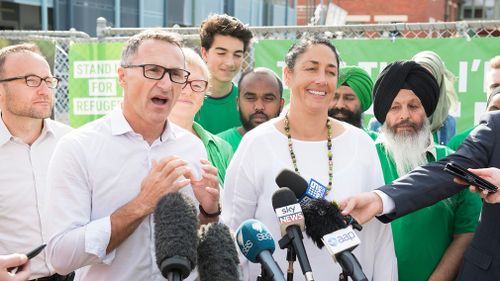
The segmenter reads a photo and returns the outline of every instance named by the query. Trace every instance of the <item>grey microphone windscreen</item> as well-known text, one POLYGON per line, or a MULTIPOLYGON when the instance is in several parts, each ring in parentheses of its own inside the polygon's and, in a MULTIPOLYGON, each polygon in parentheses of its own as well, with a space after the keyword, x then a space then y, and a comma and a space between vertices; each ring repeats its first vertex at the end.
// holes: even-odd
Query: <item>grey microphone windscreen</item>
POLYGON ((221 223, 212 223, 207 225, 202 226, 199 231, 198 258, 198 270, 200 281, 239 281, 239 272, 238 268, 239 260, 236 248, 234 237, 228 227, 221 223))
POLYGON ((156 207, 154 214, 155 232, 154 230, 156 261, 158 266, 164 277, 167 271, 175 270, 181 273, 186 278, 196 265, 197 259, 196 255, 197 241, 197 233, 198 223, 196 207, 192 199, 188 196, 182 193, 177 192, 175 193, 170 193, 161 198, 156 207))

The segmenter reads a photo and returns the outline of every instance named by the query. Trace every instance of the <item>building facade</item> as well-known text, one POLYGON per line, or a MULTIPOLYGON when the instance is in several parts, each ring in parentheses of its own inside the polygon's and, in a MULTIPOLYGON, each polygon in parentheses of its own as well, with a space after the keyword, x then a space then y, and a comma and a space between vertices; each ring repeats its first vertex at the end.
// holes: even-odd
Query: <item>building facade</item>
POLYGON ((364 24, 385 23, 408 22, 433 22, 471 20, 485 20, 500 19, 500 0, 372 0, 368 1, 364 0, 298 0, 297 5, 297 25, 304 25, 310 23, 312 18, 318 13, 318 6, 323 6, 324 13, 331 13, 331 7, 338 9, 345 10, 347 15, 341 24, 364 24))
POLYGON ((170 27, 174 25, 185 26, 198 26, 211 13, 224 13, 235 16, 244 22, 252 26, 296 25, 296 16, 295 1, 276 0, 130 0, 1 0, 0 5, 0 29, 39 30, 69 30, 71 27, 94 36, 96 31, 96 19, 103 16, 112 27, 170 27))

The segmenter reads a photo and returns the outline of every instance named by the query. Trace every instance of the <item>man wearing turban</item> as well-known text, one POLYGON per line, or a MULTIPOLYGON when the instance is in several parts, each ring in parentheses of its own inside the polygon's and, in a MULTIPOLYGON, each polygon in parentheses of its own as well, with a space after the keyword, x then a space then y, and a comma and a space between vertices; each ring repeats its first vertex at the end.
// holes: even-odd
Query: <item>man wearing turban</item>
MULTIPOLYGON (((340 68, 339 75, 338 87, 331 103, 330 104, 330 108, 328 113, 330 117, 349 123, 357 127, 362 128, 362 113, 366 111, 372 104, 372 97, 373 81, 367 72, 361 68, 356 66, 348 66, 340 68)), ((365 130, 374 140, 377 136, 376 133, 365 129, 365 130)))
MULTIPOLYGON (((444 145, 448 143, 451 138, 456 134, 456 123, 455 118, 449 115, 449 109, 455 109, 458 105, 458 99, 453 85, 455 77, 445 66, 443 61, 438 54, 432 51, 422 51, 413 56, 411 60, 418 63, 431 73, 436 80, 439 86, 439 94, 437 106, 429 120, 434 140, 436 143, 444 145)), ((368 126, 371 130, 378 131, 380 126, 379 122, 372 118, 368 126)))
MULTIPOLYGON (((434 112, 438 103, 440 89, 436 80, 428 70, 414 61, 396 61, 385 68, 379 76, 374 86, 373 103, 375 117, 382 125, 380 134, 376 141, 376 147, 383 170, 385 183, 390 183, 420 165, 437 160, 453 152, 446 147, 434 143, 431 132, 431 123, 429 118, 434 112)), ((398 265, 399 281, 453 280, 456 276, 465 250, 472 239, 477 223, 481 207, 481 201, 478 195, 465 190, 454 196, 391 222, 398 265)))

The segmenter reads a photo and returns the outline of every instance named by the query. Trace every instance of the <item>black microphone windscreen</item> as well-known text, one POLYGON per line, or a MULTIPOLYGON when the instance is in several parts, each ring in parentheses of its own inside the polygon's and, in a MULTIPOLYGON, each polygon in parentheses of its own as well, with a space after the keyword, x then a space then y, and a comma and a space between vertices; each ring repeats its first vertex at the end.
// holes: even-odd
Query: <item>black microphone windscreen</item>
POLYGON ((239 281, 239 272, 238 268, 239 260, 234 239, 229 228, 225 225, 220 223, 210 223, 212 224, 202 226, 199 231, 198 260, 198 270, 200 281, 239 281))
POLYGON ((190 265, 189 273, 196 265, 197 231, 198 224, 196 207, 192 199, 188 196, 178 192, 174 193, 169 193, 160 199, 156 207, 154 214, 155 232, 154 230, 155 240, 156 263, 162 271, 161 265, 164 260, 175 256, 184 257, 189 261, 190 265))
POLYGON ((324 246, 323 241, 320 239, 325 235, 346 227, 347 225, 343 216, 342 215, 340 210, 336 204, 323 199, 313 199, 303 206, 302 209, 305 219, 306 233, 320 249, 324 246))
POLYGON ((298 203, 297 199, 295 195, 289 188, 285 187, 284 187, 275 191, 272 196, 272 205, 274 209, 280 208, 286 206, 296 204, 298 203))
POLYGON ((308 185, 307 181, 299 175, 293 171, 288 169, 283 169, 278 175, 275 180, 276 184, 281 188, 283 187, 287 187, 291 189, 294 193, 297 199, 298 198, 302 198, 303 194, 306 192, 308 185))

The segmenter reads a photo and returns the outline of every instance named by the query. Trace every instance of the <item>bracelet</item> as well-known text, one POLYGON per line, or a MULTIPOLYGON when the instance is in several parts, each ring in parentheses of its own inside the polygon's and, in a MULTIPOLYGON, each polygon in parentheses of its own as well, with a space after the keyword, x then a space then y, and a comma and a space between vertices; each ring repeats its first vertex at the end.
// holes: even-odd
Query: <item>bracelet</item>
POLYGON ((217 217, 221 214, 221 206, 219 202, 218 204, 218 211, 216 213, 210 214, 206 212, 203 208, 201 204, 199 204, 199 210, 202 215, 208 218, 212 218, 217 217))

